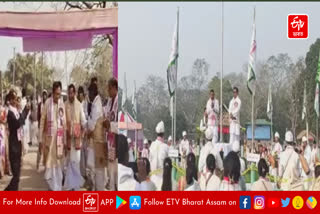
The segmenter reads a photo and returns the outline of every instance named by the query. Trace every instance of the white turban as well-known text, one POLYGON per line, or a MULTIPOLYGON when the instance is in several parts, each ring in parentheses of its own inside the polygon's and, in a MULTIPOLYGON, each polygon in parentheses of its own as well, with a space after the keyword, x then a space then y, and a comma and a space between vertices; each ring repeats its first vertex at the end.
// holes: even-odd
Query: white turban
POLYGON ((285 141, 288 142, 293 142, 293 135, 291 131, 287 131, 285 135, 285 141))
POLYGON ((205 132, 205 136, 207 140, 212 140, 213 137, 213 133, 211 128, 207 128, 205 132))
POLYGON ((183 137, 187 135, 187 132, 185 131, 183 131, 182 135, 183 137))
POLYGON ((275 135, 275 137, 280 138, 280 136, 278 132, 276 132, 275 135))
POLYGON ((306 142, 307 141, 307 137, 305 136, 302 137, 302 142, 306 142))
POLYGON ((172 137, 170 135, 168 138, 168 141, 172 141, 172 137))
POLYGON ((164 122, 162 121, 160 121, 157 125, 155 130, 157 134, 164 133, 165 131, 164 122))
POLYGON ((240 143, 238 142, 236 142, 232 144, 232 151, 237 152, 241 151, 240 150, 240 143))
POLYGON ((144 139, 144 144, 148 144, 148 140, 146 139, 144 139))
POLYGON ((129 145, 132 141, 131 138, 127 138, 127 141, 129 145))

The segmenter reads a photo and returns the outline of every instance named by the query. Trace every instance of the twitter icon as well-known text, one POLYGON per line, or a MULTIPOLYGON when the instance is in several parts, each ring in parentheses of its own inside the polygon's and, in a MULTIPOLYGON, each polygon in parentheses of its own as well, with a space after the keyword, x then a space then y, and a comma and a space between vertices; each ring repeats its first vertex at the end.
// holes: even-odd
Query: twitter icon
POLYGON ((287 207, 288 206, 290 202, 290 198, 286 198, 285 200, 283 199, 281 199, 282 207, 287 207))

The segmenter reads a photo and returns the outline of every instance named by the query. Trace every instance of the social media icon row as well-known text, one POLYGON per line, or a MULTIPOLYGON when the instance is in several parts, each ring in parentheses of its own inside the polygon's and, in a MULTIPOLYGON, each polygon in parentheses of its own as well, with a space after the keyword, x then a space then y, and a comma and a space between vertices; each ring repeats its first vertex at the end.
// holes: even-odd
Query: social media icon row
MULTIPOLYGON (((266 208, 265 207, 265 197, 263 196, 254 196, 253 204, 253 208, 258 210, 266 208)), ((240 204, 239 202, 240 209, 251 209, 251 196, 240 196, 240 204)), ((304 201, 302 197, 301 196, 297 196, 292 199, 292 206, 296 209, 301 209, 304 205, 304 201)), ((267 202, 269 208, 276 208, 280 207, 280 199, 278 198, 269 198, 267 202)), ((308 208, 313 209, 317 206, 317 201, 314 196, 310 196, 305 202, 308 207, 308 208)), ((286 206, 287 208, 290 203, 290 198, 285 198, 287 199, 281 199, 281 207, 285 208, 286 206)))
MULTIPOLYGON (((139 196, 130 196, 129 203, 129 208, 132 210, 139 210, 141 207, 141 197, 139 196)), ((123 199, 118 196, 116 196, 116 209, 117 209, 125 205, 127 202, 123 199)))

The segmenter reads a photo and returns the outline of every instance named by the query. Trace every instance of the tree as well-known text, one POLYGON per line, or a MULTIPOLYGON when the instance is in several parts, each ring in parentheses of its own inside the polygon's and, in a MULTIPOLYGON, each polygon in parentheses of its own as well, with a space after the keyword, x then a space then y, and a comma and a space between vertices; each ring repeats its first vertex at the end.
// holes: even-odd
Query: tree
POLYGON ((44 60, 40 56, 37 60, 36 55, 27 53, 25 55, 17 53, 15 58, 10 59, 8 63, 6 73, 5 71, 4 77, 7 81, 12 83, 13 71, 15 71, 15 85, 26 89, 28 95, 31 95, 34 91, 35 88, 38 92, 41 91, 42 81, 43 77, 43 83, 44 89, 49 89, 52 85, 52 76, 54 72, 54 69, 50 69, 44 60))

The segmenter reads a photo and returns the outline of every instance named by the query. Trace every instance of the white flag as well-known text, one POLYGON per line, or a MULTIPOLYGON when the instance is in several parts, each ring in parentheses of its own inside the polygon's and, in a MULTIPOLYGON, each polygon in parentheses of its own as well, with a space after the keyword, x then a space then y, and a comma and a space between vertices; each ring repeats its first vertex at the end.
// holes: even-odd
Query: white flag
POLYGON ((272 91, 271 84, 269 85, 268 98, 267 111, 267 115, 270 120, 272 120, 273 107, 272 100, 272 91))
POLYGON ((169 60, 169 64, 167 70, 167 77, 169 92, 169 93, 171 97, 174 93, 176 88, 177 76, 177 69, 178 51, 178 38, 179 20, 179 9, 177 12, 177 18, 174 33, 173 35, 172 46, 169 60))
POLYGON ((136 92, 136 83, 134 80, 134 92, 132 97, 133 115, 134 119, 137 120, 137 107, 136 92))
POLYGON ((255 17, 255 7, 254 9, 254 18, 253 27, 252 38, 250 47, 249 58, 248 71, 247 86, 250 93, 251 94, 253 93, 254 87, 253 89, 253 84, 256 79, 255 70, 256 50, 256 34, 255 17))
POLYGON ((319 116, 319 84, 317 81, 316 85, 315 98, 314 108, 318 118, 319 116))
POLYGON ((126 77, 126 73, 124 73, 124 86, 122 92, 122 101, 121 105, 123 112, 125 109, 125 105, 127 98, 127 88, 126 77))
POLYGON ((306 115, 306 111, 307 113, 306 108, 307 104, 306 89, 306 82, 304 82, 304 90, 303 105, 302 115, 302 119, 303 121, 306 115))
POLYGON ((173 96, 171 96, 170 99, 170 116, 173 117, 173 96))

